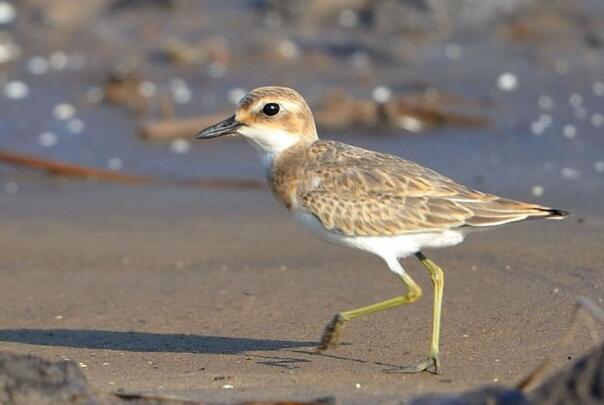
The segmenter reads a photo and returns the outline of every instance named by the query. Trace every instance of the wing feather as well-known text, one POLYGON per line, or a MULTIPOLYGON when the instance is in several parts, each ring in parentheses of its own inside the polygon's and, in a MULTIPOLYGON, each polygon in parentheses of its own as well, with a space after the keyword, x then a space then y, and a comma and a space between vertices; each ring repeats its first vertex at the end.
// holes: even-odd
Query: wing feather
POLYGON ((493 226, 525 219, 532 216, 548 216, 548 208, 506 199, 471 189, 420 165, 391 155, 374 152, 332 141, 319 141, 312 146, 300 167, 299 179, 303 179, 298 185, 296 193, 299 207, 315 216, 327 229, 353 236, 392 235, 446 230, 466 226, 480 227, 493 226))

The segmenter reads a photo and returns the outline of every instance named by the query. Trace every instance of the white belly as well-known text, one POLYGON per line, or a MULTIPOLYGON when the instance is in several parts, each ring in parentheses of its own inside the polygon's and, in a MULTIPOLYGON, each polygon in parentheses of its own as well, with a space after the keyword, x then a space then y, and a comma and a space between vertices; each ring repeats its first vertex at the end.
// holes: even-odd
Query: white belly
POLYGON ((415 254, 423 248, 435 248, 446 247, 456 245, 462 242, 464 238, 463 232, 454 230, 448 230, 440 232, 414 233, 410 234, 387 236, 347 236, 339 233, 326 230, 320 222, 312 215, 302 211, 296 211, 293 215, 296 221, 311 229, 312 232, 320 238, 329 242, 369 252, 377 255, 387 260, 394 258, 400 259, 415 254))

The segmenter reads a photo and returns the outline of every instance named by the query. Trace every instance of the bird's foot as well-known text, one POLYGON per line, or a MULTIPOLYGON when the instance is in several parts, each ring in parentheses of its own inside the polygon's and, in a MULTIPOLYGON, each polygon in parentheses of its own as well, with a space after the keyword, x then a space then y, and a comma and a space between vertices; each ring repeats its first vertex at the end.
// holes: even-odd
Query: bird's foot
POLYGON ((339 344, 340 337, 344 324, 349 321, 339 314, 336 314, 332 319, 325 327, 324 331, 319 344, 315 351, 320 352, 329 349, 335 349, 339 344))
POLYGON ((430 355, 425 361, 418 364, 414 366, 401 367, 397 367, 392 369, 385 370, 386 373, 396 374, 397 373, 416 373, 424 371, 430 372, 437 375, 442 373, 442 371, 439 360, 438 355, 430 355))

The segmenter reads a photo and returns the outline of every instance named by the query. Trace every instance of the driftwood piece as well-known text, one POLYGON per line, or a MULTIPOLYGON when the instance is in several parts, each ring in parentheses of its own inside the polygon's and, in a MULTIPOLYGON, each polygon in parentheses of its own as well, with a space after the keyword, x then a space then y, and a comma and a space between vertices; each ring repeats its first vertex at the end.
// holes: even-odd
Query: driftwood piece
POLYGON ((52 175, 56 175, 68 177, 75 177, 117 182, 135 184, 147 183, 153 180, 149 177, 138 175, 131 175, 109 170, 78 165, 39 157, 0 150, 0 161, 9 164, 44 171, 52 175))
POLYGON ((170 179, 142 175, 128 174, 105 169, 90 167, 34 156, 10 152, 0 149, 0 161, 9 164, 43 171, 51 175, 88 179, 129 184, 148 184, 152 183, 161 184, 170 184, 188 187, 195 187, 217 189, 258 189, 263 187, 263 183, 257 180, 239 179, 170 179))
POLYGON ((149 99, 141 95, 140 88, 142 80, 136 72, 132 71, 113 71, 108 73, 103 88, 104 102, 111 104, 123 106, 131 110, 141 114, 147 111, 149 107, 149 99))
POLYGON ((489 121, 482 117, 463 114, 446 110, 440 107, 426 103, 418 103, 405 98, 399 98, 383 105, 384 115, 391 126, 408 130, 414 132, 418 132, 437 127, 483 127, 488 125, 489 121))
POLYGON ((332 89, 327 95, 316 110, 315 118, 318 125, 330 130, 338 130, 356 127, 370 129, 378 127, 385 128, 399 128, 414 132, 419 132, 438 127, 481 127, 489 125, 489 120, 482 116, 469 114, 464 111, 471 107, 476 111, 476 104, 461 97, 438 91, 424 92, 394 96, 383 102, 368 99, 353 97, 337 89, 332 89))

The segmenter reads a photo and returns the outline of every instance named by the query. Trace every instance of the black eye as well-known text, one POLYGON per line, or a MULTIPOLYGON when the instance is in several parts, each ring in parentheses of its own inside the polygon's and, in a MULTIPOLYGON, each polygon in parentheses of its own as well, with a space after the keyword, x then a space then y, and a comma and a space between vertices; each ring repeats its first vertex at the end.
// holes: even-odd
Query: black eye
POLYGON ((278 104, 276 103, 269 103, 263 106, 263 113, 268 116, 273 116, 277 114, 279 112, 280 108, 278 104))

